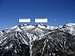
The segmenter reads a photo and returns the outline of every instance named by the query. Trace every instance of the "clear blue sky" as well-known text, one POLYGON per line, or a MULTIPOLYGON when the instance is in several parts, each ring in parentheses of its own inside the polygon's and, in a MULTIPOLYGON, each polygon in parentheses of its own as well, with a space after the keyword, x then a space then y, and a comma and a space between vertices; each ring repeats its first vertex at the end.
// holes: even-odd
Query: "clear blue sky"
POLYGON ((35 20, 33 18, 42 16, 43 17, 47 17, 49 21, 48 24, 51 25, 56 25, 61 24, 59 25, 71 22, 73 22, 74 24, 75 20, 75 0, 0 0, 0 28, 3 28, 11 26, 18 24, 18 20, 16 19, 23 17, 29 17, 33 19, 31 20, 35 20))

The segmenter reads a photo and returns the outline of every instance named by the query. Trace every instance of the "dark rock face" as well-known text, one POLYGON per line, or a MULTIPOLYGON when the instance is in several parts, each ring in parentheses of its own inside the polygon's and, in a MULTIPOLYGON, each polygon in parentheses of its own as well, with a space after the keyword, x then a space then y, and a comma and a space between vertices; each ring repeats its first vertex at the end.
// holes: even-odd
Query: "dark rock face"
POLYGON ((30 56, 29 50, 30 50, 28 45, 22 43, 20 39, 16 37, 20 37, 19 36, 15 37, 17 36, 12 37, 13 36, 15 32, 13 33, 12 33, 11 38, 7 35, 11 35, 10 34, 9 32, 6 36, 7 37, 4 41, 3 39, 3 43, 1 43, 0 48, 0 56, 30 56))
POLYGON ((46 42, 46 39, 43 39, 39 40, 37 42, 37 40, 33 42, 32 50, 33 54, 32 52, 33 55, 31 56, 48 56, 48 49, 47 51, 48 47, 48 46, 46 42))
POLYGON ((0 56, 30 56, 29 50, 29 46, 28 46, 24 44, 19 45, 21 46, 15 47, 17 46, 12 46, 11 48, 7 47, 10 49, 5 50, 7 49, 5 49, 6 47, 4 49, 0 50, 0 56))
POLYGON ((75 40, 73 38, 75 38, 75 37, 71 35, 68 33, 62 32, 57 32, 59 31, 55 32, 49 34, 43 37, 47 37, 46 38, 36 41, 33 42, 33 48, 32 46, 33 56, 75 56, 75 47, 73 43, 74 43, 75 43, 75 40), (72 41, 74 40, 74 42, 72 41))
POLYGON ((70 37, 73 37, 69 34, 64 32, 60 32, 56 31, 58 32, 54 32, 50 34, 49 35, 49 51, 50 55, 56 55, 57 56, 57 55, 61 56, 65 56, 69 55, 68 52, 69 49, 70 51, 70 45, 71 43, 69 41, 70 37))

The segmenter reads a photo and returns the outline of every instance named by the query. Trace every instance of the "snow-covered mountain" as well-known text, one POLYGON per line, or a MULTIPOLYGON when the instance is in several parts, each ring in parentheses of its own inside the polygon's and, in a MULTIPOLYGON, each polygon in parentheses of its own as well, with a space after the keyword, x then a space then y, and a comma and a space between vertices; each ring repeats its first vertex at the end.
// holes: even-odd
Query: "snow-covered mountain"
POLYGON ((62 26, 58 25, 60 26, 51 26, 42 24, 30 25, 32 24, 28 25, 30 24, 17 25, 13 27, 5 29, 5 30, 0 31, 0 56, 59 56, 57 55, 62 56, 66 56, 70 55, 75 56, 75 34, 74 36, 75 32, 75 28, 74 30, 75 24, 75 23, 70 23, 66 24, 62 26))
MULTIPOLYGON (((29 24, 17 25, 7 29, 3 30, 3 31, 7 32, 16 31, 20 31, 18 32, 23 31, 27 31, 37 28, 39 29, 52 30, 58 29, 63 31, 66 32, 71 33, 69 34, 75 35, 75 23, 67 23, 67 24, 56 26, 52 26, 41 24, 37 24, 33 25, 29 24)), ((2 32, 1 30, 0 34, 2 32)))
POLYGON ((65 31, 73 35, 75 35, 75 23, 69 23, 67 24, 66 24, 62 27, 64 27, 64 31, 65 31))

